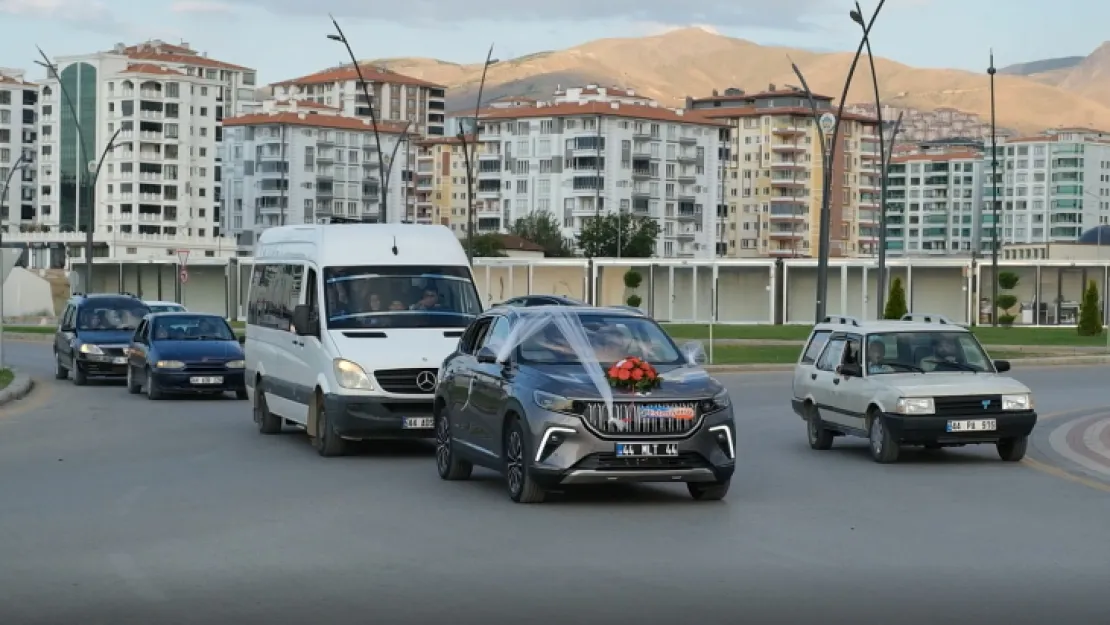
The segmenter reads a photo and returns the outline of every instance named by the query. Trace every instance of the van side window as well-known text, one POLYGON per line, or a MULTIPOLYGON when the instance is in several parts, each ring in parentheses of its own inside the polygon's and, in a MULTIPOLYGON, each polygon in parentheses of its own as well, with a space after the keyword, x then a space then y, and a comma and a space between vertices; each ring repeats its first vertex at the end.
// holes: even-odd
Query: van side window
POLYGON ((811 364, 815 362, 822 349, 828 340, 831 331, 822 330, 814 332, 804 352, 801 360, 801 364, 811 364))
POLYGON ((75 310, 75 306, 73 304, 69 304, 65 310, 62 316, 60 323, 60 328, 66 328, 72 326, 73 316, 73 311, 75 310))

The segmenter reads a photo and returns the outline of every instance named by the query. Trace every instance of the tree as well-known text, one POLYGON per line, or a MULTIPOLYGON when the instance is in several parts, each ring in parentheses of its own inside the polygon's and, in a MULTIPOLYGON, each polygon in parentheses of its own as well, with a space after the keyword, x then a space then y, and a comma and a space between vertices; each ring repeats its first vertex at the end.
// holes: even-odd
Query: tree
POLYGON ((884 318, 890 320, 899 320, 908 313, 905 292, 900 278, 895 277, 892 282, 884 313, 884 318))
POLYGON ((654 255, 656 241, 660 232, 660 226, 654 219, 643 217, 619 216, 615 214, 608 214, 586 220, 577 239, 578 247, 586 257, 611 257, 646 258, 654 255))
POLYGON ((551 212, 539 210, 530 212, 524 217, 517 219, 510 230, 511 234, 532 242, 542 247, 546 257, 574 257, 573 241, 564 237, 560 225, 551 212))
MULTIPOLYGON (((995 314, 997 314, 997 310, 1001 309, 1005 313, 998 316, 998 323, 1007 326, 1012 325, 1016 317, 1009 312, 1017 303, 1017 297, 1010 293, 1005 293, 999 295, 994 303, 995 307, 995 314)), ((1013 290, 1017 285, 1019 281, 1019 276, 1013 272, 1000 272, 997 279, 999 288, 1008 291, 1013 290)))
POLYGON ((472 241, 474 250, 473 254, 475 258, 505 257, 502 243, 498 235, 494 234, 475 235, 472 241))
POLYGON ((1080 336, 1096 336, 1101 334, 1103 329, 1099 304, 1099 296, 1096 284, 1094 280, 1090 280, 1087 288, 1084 293, 1081 305, 1079 322, 1077 330, 1080 336))

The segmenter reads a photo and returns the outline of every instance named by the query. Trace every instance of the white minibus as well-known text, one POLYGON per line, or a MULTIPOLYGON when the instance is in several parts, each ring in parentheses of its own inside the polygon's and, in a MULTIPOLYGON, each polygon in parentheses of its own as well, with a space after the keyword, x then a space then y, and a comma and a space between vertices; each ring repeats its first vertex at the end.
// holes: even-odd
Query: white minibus
POLYGON ((317 451, 324 456, 343 455, 352 440, 426 438, 433 436, 433 401, 439 368, 473 318, 482 310, 469 262, 457 237, 445 226, 405 224, 334 224, 272 227, 264 231, 258 240, 248 295, 246 342, 246 384, 260 432, 275 434, 286 424, 304 428, 317 451))

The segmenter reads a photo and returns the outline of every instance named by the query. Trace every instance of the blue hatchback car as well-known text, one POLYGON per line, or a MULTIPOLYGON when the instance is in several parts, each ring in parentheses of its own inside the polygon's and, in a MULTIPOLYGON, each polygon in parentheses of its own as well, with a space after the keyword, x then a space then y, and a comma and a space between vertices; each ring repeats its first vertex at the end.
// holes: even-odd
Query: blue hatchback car
POLYGON ((242 344, 225 319, 217 315, 198 313, 169 312, 147 315, 138 326, 128 350, 127 386, 130 393, 138 394, 145 389, 149 399, 156 400, 172 393, 211 394, 234 392, 238 399, 247 399, 244 377, 244 356, 242 344))

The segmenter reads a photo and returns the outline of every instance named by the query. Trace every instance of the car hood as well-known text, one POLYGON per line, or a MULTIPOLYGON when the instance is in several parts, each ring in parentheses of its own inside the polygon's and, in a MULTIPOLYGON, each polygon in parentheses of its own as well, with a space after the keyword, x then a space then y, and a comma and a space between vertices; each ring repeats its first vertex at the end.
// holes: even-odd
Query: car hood
POLYGON ((885 383, 896 388, 906 396, 950 396, 1029 393, 1028 387, 1012 378, 992 373, 954 372, 946 373, 912 373, 883 375, 885 383))
POLYGON ((80 330, 78 334, 79 340, 85 343, 98 345, 129 344, 134 334, 134 330, 80 330))
MULTIPOLYGON (((601 400, 603 397, 596 384, 584 367, 576 365, 530 365, 526 367, 529 383, 536 390, 541 390, 572 399, 593 400, 601 400)), ((661 384, 644 397, 660 400, 678 400, 707 399, 719 393, 724 387, 701 367, 687 366, 659 366, 657 370, 661 378, 661 384)), ((614 399, 631 399, 635 396, 625 391, 620 391, 613 389, 614 399)))
POLYGON ((159 359, 164 360, 176 360, 185 362, 196 361, 206 358, 221 360, 235 360, 243 358, 243 352, 238 342, 229 340, 223 341, 181 340, 155 340, 153 346, 159 359))

